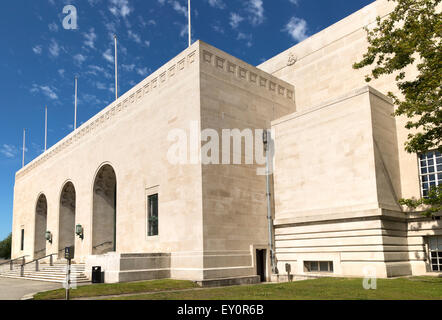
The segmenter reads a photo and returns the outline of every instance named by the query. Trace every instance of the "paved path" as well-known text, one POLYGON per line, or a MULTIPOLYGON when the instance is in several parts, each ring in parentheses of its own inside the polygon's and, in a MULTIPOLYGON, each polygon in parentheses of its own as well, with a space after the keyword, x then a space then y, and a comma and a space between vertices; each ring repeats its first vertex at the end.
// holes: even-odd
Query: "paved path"
POLYGON ((25 295, 42 291, 50 290, 55 289, 62 288, 62 283, 56 283, 37 281, 16 279, 2 278, 0 276, 0 300, 19 300, 25 295))

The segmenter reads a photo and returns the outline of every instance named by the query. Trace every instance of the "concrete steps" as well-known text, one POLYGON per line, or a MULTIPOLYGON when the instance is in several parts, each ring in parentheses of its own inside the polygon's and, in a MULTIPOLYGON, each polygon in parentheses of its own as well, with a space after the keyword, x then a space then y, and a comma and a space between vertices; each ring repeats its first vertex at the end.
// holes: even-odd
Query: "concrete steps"
MULTIPOLYGON (((0 277, 20 279, 35 280, 41 281, 63 283, 66 278, 66 263, 57 262, 52 266, 45 264, 41 263, 39 266, 39 271, 35 271, 35 264, 26 265, 22 278, 21 273, 20 266, 14 266, 14 270, 6 270, 0 273, 0 277)), ((86 283, 90 281, 85 274, 85 264, 71 264, 71 281, 75 281, 77 283, 86 283)))

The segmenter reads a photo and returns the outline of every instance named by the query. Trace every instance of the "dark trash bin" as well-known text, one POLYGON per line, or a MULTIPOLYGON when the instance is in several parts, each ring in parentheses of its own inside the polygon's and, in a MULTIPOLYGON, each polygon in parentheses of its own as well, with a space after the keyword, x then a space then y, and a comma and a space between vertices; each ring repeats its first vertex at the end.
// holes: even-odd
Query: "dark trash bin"
POLYGON ((101 266, 93 266, 92 269, 92 283, 102 283, 102 277, 101 266))

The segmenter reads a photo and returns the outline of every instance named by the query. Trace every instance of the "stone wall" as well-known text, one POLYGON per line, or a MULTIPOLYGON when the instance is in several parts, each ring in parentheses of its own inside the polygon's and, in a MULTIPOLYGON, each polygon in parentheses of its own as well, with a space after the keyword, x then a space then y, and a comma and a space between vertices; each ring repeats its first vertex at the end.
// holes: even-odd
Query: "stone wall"
MULTIPOLYGON (((351 91, 366 85, 365 76, 370 71, 370 67, 359 70, 353 70, 352 65, 361 59, 367 48, 366 32, 363 27, 372 28, 375 24, 375 20, 377 16, 384 18, 394 9, 394 2, 385 0, 377 0, 369 5, 281 53, 258 66, 259 68, 293 84, 296 89, 296 103, 298 111, 306 110, 346 94, 351 91)), ((397 196, 402 197, 420 197, 420 190, 416 155, 405 152, 404 147, 408 132, 405 128, 407 117, 397 117, 395 121, 399 162, 400 179, 393 182, 396 186, 400 184, 397 196)), ((398 94, 395 78, 395 73, 372 81, 368 84, 385 95, 390 91, 398 94)), ((411 66, 405 70, 410 78, 417 74, 415 67, 411 66)))
MULTIPOLYGON (((201 167, 197 164, 177 166, 167 161, 167 152, 172 142, 168 141, 168 133, 175 128, 189 129, 189 122, 200 120, 199 75, 199 44, 196 43, 166 64, 39 157, 17 172, 14 192, 13 257, 26 254, 33 258, 36 202, 39 194, 44 194, 48 201, 47 229, 53 233, 53 243, 46 242, 46 254, 54 253, 63 248, 59 247, 59 225, 60 197, 63 186, 69 181, 74 185, 76 194, 75 223, 84 226, 84 239, 75 236, 76 261, 81 262, 92 253, 93 207, 93 191, 96 175, 102 166, 108 164, 115 170, 117 185, 117 225, 116 248, 119 253, 160 253, 201 251, 203 247, 202 236, 202 204, 201 167), (159 191, 159 236, 147 237, 147 196, 152 187, 159 191), (23 226, 25 230, 25 250, 20 252, 20 230, 23 226)), ((194 261, 192 267, 200 268, 199 261, 194 261)))
POLYGON ((441 225, 423 218, 423 223, 431 225, 433 229, 420 228, 420 238, 415 234, 410 238, 409 215, 403 212, 397 202, 400 185, 398 181, 398 153, 393 119, 391 115, 392 105, 388 98, 370 87, 365 87, 319 106, 298 112, 272 122, 275 132, 275 238, 278 268, 284 275, 286 263, 292 264, 292 274, 307 274, 304 261, 333 261, 333 276, 363 276, 374 269, 378 277, 386 277, 425 273, 425 237, 442 232, 441 225))
MULTIPOLYGON (((258 169, 265 166, 256 163, 256 152, 263 154, 262 133, 255 133, 255 129, 270 129, 270 121, 295 111, 294 95, 295 87, 272 76, 246 63, 211 46, 204 44, 201 48, 202 52, 201 67, 201 130, 208 128, 217 132, 220 138, 220 147, 224 146, 225 142, 221 142, 223 129, 253 130, 253 146, 245 145, 245 138, 242 142, 241 164, 233 164, 234 151, 232 138, 230 145, 230 164, 206 164, 202 166, 203 204, 204 255, 204 279, 213 279, 225 277, 240 277, 256 274, 254 255, 257 246, 268 249, 268 230, 265 175, 258 175, 258 169), (253 160, 246 157, 246 150, 251 152, 253 160), (253 164, 246 164, 249 159, 253 164)), ((221 163, 226 155, 221 148, 219 158, 221 163)), ((266 266, 267 277, 270 277, 270 267, 266 266)))
POLYGON ((38 194, 44 194, 48 200, 48 229, 53 233, 53 242, 45 244, 47 253, 56 253, 63 248, 64 242, 60 241, 60 231, 65 230, 60 216, 62 188, 69 182, 75 189, 75 224, 83 225, 84 239, 75 236, 75 262, 87 262, 88 266, 102 264, 109 272, 110 281, 134 278, 149 278, 154 274, 147 265, 144 271, 124 270, 124 276, 119 262, 128 254, 152 254, 171 255, 168 275, 174 278, 200 280, 256 276, 255 249, 268 246, 265 193, 265 177, 257 174, 257 166, 245 164, 233 165, 201 164, 200 149, 204 142, 200 144, 196 141, 196 162, 192 162, 192 124, 199 135, 201 129, 211 128, 221 133, 222 129, 269 129, 271 120, 295 111, 294 87, 205 43, 198 41, 54 146, 17 173, 16 177, 14 207, 13 256, 27 254, 33 259, 35 204, 38 194), (174 142, 168 138, 173 129, 187 133, 188 150, 186 163, 172 164, 168 158, 170 148, 174 142), (159 236, 147 236, 147 198, 152 192, 159 193, 159 236), (97 255, 113 250, 113 194, 116 184, 116 253, 108 253, 101 257, 97 255), (20 230, 25 228, 25 250, 20 252, 20 230), (110 172, 115 172, 115 179, 103 178, 103 171, 110 172), (109 247, 96 248, 103 243, 110 243, 109 247))

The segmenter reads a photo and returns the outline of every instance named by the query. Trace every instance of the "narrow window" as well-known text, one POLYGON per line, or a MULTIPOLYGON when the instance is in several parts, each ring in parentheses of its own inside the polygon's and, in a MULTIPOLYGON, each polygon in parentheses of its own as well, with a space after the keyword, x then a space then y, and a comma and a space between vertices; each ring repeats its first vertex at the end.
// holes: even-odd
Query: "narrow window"
POLYGON ((430 237, 429 240, 429 252, 430 256, 429 258, 431 267, 431 271, 436 272, 442 272, 442 236, 437 236, 435 237, 430 237))
POLYGON ((20 248, 22 248, 19 250, 23 251, 24 249, 24 229, 21 229, 21 244, 20 248))
POLYGON ((333 273, 333 262, 331 261, 304 261, 304 267, 306 272, 326 272, 333 273))
POLYGON ((157 236, 158 234, 158 194, 148 195, 148 236, 157 236))
POLYGON ((419 170, 421 189, 422 197, 424 198, 428 197, 429 190, 432 188, 442 184, 442 154, 437 151, 433 151, 423 154, 419 154, 419 170))

